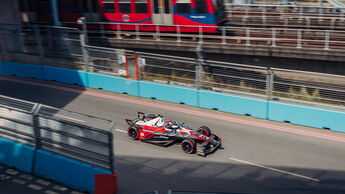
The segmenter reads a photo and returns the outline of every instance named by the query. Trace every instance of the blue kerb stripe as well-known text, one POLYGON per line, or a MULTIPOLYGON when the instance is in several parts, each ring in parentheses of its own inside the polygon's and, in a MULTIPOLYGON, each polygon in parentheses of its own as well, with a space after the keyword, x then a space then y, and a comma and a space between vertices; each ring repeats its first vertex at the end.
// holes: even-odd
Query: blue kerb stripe
POLYGON ((123 22, 112 20, 106 18, 102 18, 103 21, 111 22, 116 23, 131 24, 143 23, 149 21, 153 20, 152 19, 151 17, 149 18, 147 18, 147 19, 136 22, 123 22))

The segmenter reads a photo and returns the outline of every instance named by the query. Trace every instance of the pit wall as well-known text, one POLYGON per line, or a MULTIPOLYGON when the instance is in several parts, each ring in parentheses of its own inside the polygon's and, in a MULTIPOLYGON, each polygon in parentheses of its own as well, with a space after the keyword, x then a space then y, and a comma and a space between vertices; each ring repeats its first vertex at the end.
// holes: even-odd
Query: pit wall
POLYGON ((123 93, 135 96, 160 100, 170 102, 189 105, 204 108, 243 115, 247 115, 258 118, 267 119, 275 121, 286 122, 311 127, 330 130, 340 132, 345 132, 345 112, 339 112, 323 109, 319 109, 306 106, 299 106, 291 104, 262 100, 246 97, 237 96, 192 89, 178 87, 142 81, 137 81, 116 77, 81 71, 53 67, 25 64, 4 62, 0 62, 0 74, 4 75, 38 79, 43 80, 53 80, 59 82, 70 84, 77 84, 81 86, 109 91, 119 93, 123 93))

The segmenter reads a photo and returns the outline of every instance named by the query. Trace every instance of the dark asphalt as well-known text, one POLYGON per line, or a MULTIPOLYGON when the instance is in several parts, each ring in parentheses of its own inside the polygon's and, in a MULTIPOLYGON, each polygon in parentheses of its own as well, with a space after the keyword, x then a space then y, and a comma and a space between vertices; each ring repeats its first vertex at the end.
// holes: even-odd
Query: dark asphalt
POLYGON ((6 166, 0 165, 0 193, 3 194, 43 194, 41 193, 50 194, 83 194, 79 192, 65 186, 56 183, 50 180, 42 179, 26 173, 19 171, 20 170, 10 168, 6 166))
MULTIPOLYGON (((113 96, 114 98, 97 97, 92 95, 75 93, 52 88, 12 82, 7 80, 0 80, 0 94, 79 112, 107 119, 113 120, 117 122, 114 134, 116 162, 119 178, 119 193, 128 194, 146 192, 157 190, 161 193, 167 193, 167 189, 181 190, 256 193, 345 193, 345 143, 322 138, 275 130, 274 127, 264 127, 268 125, 279 128, 289 128, 301 131, 307 134, 314 132, 322 136, 332 136, 345 139, 345 134, 264 120, 224 113, 217 111, 209 110, 117 94, 96 90, 87 90, 88 92, 113 96), (124 118, 135 118, 138 111, 150 113, 159 113, 171 119, 181 121, 194 128, 204 125, 210 126, 211 130, 223 139, 223 149, 205 158, 183 153, 178 145, 173 145, 167 148, 137 141, 131 141, 123 131, 127 128, 124 118), (242 122, 234 122, 202 116, 206 114, 240 121, 242 122), (166 107, 178 108, 179 110, 170 110, 166 107), (180 112, 185 109, 186 113, 180 112)), ((4 187, 0 180, 0 188, 4 187)))

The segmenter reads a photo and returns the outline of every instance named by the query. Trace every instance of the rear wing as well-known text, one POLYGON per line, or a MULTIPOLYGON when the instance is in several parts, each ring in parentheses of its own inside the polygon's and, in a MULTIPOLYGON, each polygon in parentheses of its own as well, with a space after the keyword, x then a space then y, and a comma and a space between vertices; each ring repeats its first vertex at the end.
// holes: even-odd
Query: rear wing
POLYGON ((145 114, 146 113, 140 112, 136 113, 138 114, 138 118, 142 118, 140 119, 144 118, 145 114))
POLYGON ((134 124, 133 120, 129 119, 125 119, 128 125, 130 125, 130 126, 134 124))

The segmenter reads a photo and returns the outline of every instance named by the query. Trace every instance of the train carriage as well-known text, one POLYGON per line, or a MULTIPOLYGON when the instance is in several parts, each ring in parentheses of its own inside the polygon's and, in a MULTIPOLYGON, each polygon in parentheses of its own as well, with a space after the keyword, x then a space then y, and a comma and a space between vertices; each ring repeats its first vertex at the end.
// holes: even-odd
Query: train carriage
MULTIPOLYGON (((115 30, 122 29, 120 30, 169 31, 194 32, 198 32, 200 26, 204 32, 216 32, 216 26, 226 25, 227 20, 223 0, 57 0, 59 17, 59 21, 63 23, 75 23, 81 17, 86 17, 86 22, 106 22, 105 28, 115 30), (176 25, 180 26, 178 30, 176 25)), ((35 4, 31 7, 36 7, 36 18, 38 22, 47 22, 49 19, 46 13, 52 9, 48 5, 51 0, 31 0, 35 4), (44 5, 46 10, 42 10, 41 4, 44 5), (46 5, 41 3, 46 2, 46 5)), ((88 27, 99 28, 97 25, 91 25, 88 27)))

